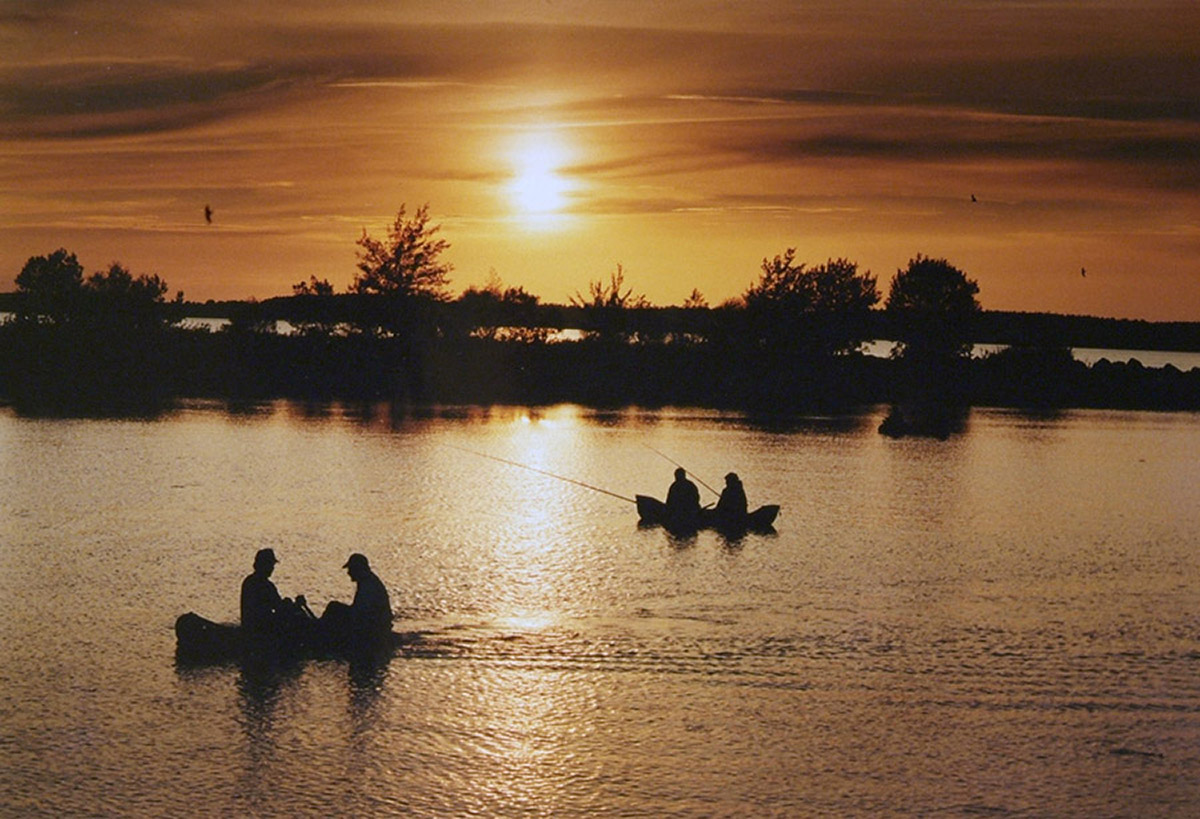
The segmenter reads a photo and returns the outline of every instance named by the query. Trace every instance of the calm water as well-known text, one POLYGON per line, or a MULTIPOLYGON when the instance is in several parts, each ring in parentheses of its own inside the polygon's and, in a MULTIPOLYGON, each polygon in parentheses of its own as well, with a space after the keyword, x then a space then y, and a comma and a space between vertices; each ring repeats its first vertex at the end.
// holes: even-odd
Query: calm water
POLYGON ((1048 417, 975 410, 963 435, 947 441, 890 440, 875 433, 881 414, 761 425, 736 415, 681 411, 491 410, 393 418, 383 411, 276 404, 242 414, 198 404, 156 421, 27 420, 0 409, 0 811, 5 816, 902 816, 1197 816, 1200 796, 1200 415, 1076 411, 1048 417), (264 545, 282 557, 274 578, 283 594, 305 593, 315 606, 353 594, 341 565, 352 550, 366 552, 390 588, 402 628, 429 631, 426 647, 367 672, 328 660, 269 674, 231 667, 177 668, 171 624, 181 611, 235 619, 239 583, 264 545), (507 458, 626 496, 665 493, 673 467, 657 449, 716 487, 727 470, 741 473, 752 503, 782 503, 777 534, 729 542, 710 532, 682 542, 636 525, 633 503, 477 455, 507 458))

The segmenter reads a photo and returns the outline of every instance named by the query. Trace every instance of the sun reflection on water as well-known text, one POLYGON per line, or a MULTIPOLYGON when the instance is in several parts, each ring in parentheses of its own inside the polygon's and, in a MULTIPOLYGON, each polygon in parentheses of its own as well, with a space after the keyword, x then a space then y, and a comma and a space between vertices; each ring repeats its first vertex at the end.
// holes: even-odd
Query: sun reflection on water
POLYGON ((514 611, 496 618, 495 622, 496 626, 502 629, 523 632, 534 632, 546 630, 556 625, 559 621, 559 617, 556 613, 545 610, 530 610, 526 611, 514 611))
POLYGON ((497 496, 504 513, 494 517, 485 538, 493 565, 487 582, 497 591, 492 601, 499 627, 537 631, 553 624, 563 601, 585 597, 588 590, 575 587, 578 564, 587 557, 579 555, 571 529, 578 524, 581 505, 593 502, 588 491, 574 484, 581 475, 577 457, 585 427, 577 408, 524 409, 490 437, 489 452, 497 454, 514 467, 496 476, 502 487, 497 496))
POLYGON ((538 815, 554 815, 556 808, 565 809, 570 786, 580 775, 580 761, 591 745, 589 737, 594 732, 591 716, 597 712, 597 695, 591 684, 574 675, 536 669, 498 668, 481 680, 477 730, 479 735, 489 738, 473 774, 480 792, 490 794, 494 806, 503 805, 505 810, 520 812, 535 808, 538 815))

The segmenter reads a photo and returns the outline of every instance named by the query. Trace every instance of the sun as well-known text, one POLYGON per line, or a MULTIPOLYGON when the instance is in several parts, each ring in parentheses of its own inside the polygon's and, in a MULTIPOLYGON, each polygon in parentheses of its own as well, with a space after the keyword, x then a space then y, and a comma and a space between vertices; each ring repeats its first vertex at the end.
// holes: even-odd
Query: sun
POLYGON ((510 157, 513 175, 508 185, 508 193, 513 206, 523 223, 531 227, 545 227, 561 222, 565 217, 565 211, 573 185, 571 180, 561 172, 569 157, 569 150, 556 132, 538 131, 523 134, 510 153, 510 157))
POLYGON ((511 190, 516 204, 523 213, 534 215, 542 215, 555 213, 561 210, 565 203, 566 181, 556 173, 554 168, 535 158, 531 158, 523 166, 511 184, 511 190))

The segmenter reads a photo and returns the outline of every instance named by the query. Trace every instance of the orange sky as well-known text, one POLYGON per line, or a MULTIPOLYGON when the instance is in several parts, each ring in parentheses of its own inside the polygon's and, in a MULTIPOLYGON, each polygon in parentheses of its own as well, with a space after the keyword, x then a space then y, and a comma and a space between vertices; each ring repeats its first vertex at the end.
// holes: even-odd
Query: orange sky
POLYGON ((979 282, 983 307, 1164 320, 1200 320, 1200 3, 1081 0, 837 0, 758 2, 599 0, 244 2, 122 0, 121 5, 83 0, 6 0, 0 7, 0 289, 7 289, 27 258, 66 246, 91 271, 118 260, 137 273, 158 273, 190 299, 270 297, 315 274, 343 290, 354 276, 355 242, 363 228, 379 236, 400 205, 428 204, 449 243, 454 293, 490 277, 561 304, 622 264, 626 283, 656 304, 680 304, 696 287, 714 304, 740 294, 758 277, 760 261, 792 247, 809 264, 844 256, 877 274, 882 289, 915 253, 947 258, 979 282))

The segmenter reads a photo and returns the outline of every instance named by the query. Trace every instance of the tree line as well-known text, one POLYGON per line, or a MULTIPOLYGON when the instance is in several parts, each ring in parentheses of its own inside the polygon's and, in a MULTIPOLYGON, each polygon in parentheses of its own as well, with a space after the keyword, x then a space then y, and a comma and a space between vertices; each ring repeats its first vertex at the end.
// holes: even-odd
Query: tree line
POLYGON ((63 248, 28 261, 16 278, 12 320, 0 327, 0 395, 29 410, 79 407, 103 410, 163 406, 179 395, 249 399, 275 397, 457 403, 577 401, 594 404, 685 404, 786 410, 890 402, 896 406, 900 432, 920 429, 931 416, 936 429, 970 403, 1091 404, 1133 400, 1171 408, 1200 406, 1195 378, 1143 389, 1141 384, 1109 392, 1051 336, 1035 349, 1016 348, 982 361, 967 357, 985 316, 978 300, 979 285, 947 260, 917 255, 895 274, 884 297, 874 275, 844 257, 811 266, 798 260, 794 248, 761 262, 761 275, 740 297, 713 308, 696 289, 680 307, 656 308, 626 283, 623 267, 571 298, 569 305, 545 305, 521 288, 505 288, 497 277, 452 299, 445 241, 423 205, 410 216, 403 205, 383 238, 361 235, 355 279, 343 294, 315 276, 295 284, 291 297, 227 304, 230 326, 216 334, 180 328, 187 304, 181 292, 168 301, 166 283, 156 275, 134 275, 118 263, 87 277, 75 256, 63 248), (883 337, 898 342, 891 360, 861 355, 862 342, 883 337), (578 343, 549 344, 551 334, 567 325, 581 330, 578 343), (291 336, 270 332, 279 318, 295 325, 291 336))

